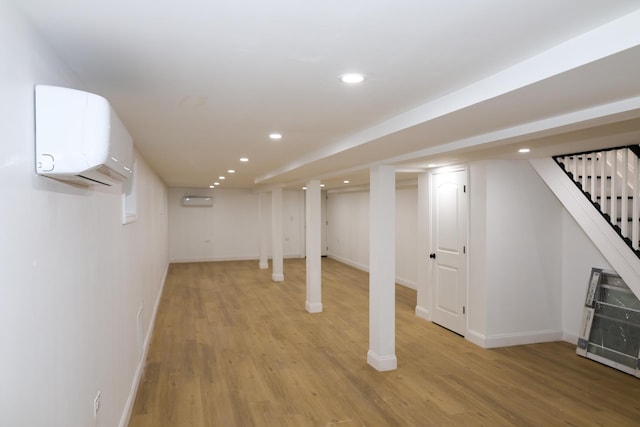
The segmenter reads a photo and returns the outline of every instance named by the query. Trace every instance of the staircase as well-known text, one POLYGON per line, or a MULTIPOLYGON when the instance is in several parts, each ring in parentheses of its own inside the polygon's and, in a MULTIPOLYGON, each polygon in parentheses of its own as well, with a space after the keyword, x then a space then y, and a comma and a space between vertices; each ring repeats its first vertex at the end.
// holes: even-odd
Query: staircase
POLYGON ((557 156, 553 158, 623 240, 627 246, 633 250, 636 256, 640 257, 640 145, 632 145, 602 150, 557 156))
POLYGON ((638 226, 638 211, 633 209, 638 202, 628 197, 633 197, 633 188, 640 188, 640 185, 633 185, 628 182, 638 183, 638 155, 629 146, 615 149, 561 156, 556 160, 549 158, 537 158, 528 160, 531 165, 556 196, 576 222, 599 250, 616 273, 620 276, 635 295, 640 295, 640 257, 638 253, 638 238, 634 239, 634 222, 638 226), (626 157, 625 167, 620 166, 626 157), (632 241, 636 241, 636 248, 633 247, 632 241), (622 186, 623 181, 628 184, 622 186), (620 215, 624 211, 626 216, 620 215))

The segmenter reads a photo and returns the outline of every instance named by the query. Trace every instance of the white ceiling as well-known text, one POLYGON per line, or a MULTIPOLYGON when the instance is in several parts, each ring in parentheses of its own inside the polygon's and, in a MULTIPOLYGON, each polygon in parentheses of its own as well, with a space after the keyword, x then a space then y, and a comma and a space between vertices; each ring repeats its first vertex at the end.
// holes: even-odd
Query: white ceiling
POLYGON ((321 179, 330 187, 343 186, 342 179, 351 179, 352 184, 366 184, 369 165, 385 162, 398 165, 399 170, 420 170, 430 163, 458 162, 481 158, 513 158, 517 146, 530 145, 534 157, 573 149, 640 142, 640 3, 636 0, 398 0, 234 0, 108 0, 14 0, 85 87, 79 87, 108 98, 134 138, 138 150, 170 187, 208 187, 221 175, 228 176, 221 188, 248 188, 273 185, 298 186, 310 179, 321 179), (360 86, 345 86, 337 76, 350 71, 362 72, 368 77, 360 86), (277 130, 285 136, 278 142, 268 140, 268 134, 277 130), (244 155, 251 160, 245 164, 238 161, 244 155))

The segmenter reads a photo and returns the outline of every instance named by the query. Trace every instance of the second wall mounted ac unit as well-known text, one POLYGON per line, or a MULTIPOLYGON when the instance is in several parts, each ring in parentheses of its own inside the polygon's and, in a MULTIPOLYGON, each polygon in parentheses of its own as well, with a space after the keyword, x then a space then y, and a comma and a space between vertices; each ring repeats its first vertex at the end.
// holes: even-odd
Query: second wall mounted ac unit
POLYGON ((213 207, 213 198, 205 196, 184 196, 182 200, 183 206, 192 207, 213 207))

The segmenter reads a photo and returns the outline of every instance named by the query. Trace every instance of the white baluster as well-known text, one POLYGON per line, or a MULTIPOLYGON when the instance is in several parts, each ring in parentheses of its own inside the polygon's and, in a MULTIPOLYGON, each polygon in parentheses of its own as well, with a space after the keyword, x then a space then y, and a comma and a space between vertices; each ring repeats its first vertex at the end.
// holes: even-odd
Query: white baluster
POLYGON ((590 186, 591 202, 597 202, 596 193, 596 186, 597 182, 596 175, 596 153, 592 153, 589 155, 590 163, 590 169, 589 174, 591 181, 590 186))
POLYGON ((622 154, 621 170, 622 174, 621 179, 621 206, 620 210, 621 224, 621 232, 624 237, 628 237, 628 197, 629 175, 628 149, 623 149, 622 154))
POLYGON ((600 209, 602 213, 607 213, 606 185, 607 180, 606 175, 607 153, 602 151, 599 155, 600 166, 600 170, 599 174, 600 178, 600 187, 599 191, 600 201, 600 209))
POLYGON ((640 159, 636 156, 631 154, 633 169, 632 188, 631 188, 633 197, 632 200, 632 246, 635 250, 639 249, 640 231, 640 202, 638 189, 640 188, 640 174, 639 170, 640 164, 640 159))
POLYGON ((583 154, 581 158, 581 174, 582 178, 581 180, 582 190, 586 192, 587 190, 588 192, 587 183, 587 175, 586 154, 583 154))
POLYGON ((610 193, 611 209, 611 223, 615 225, 617 216, 617 198, 618 194, 617 188, 617 184, 619 180, 617 174, 618 154, 618 150, 612 150, 611 155, 612 155, 611 170, 611 189, 610 193))

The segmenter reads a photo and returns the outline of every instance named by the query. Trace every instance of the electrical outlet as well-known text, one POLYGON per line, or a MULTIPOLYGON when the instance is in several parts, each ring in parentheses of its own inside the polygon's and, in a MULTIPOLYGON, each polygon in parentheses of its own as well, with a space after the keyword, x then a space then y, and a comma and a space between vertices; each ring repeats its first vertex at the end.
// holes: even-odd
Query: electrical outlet
POLYGON ((94 418, 97 418, 101 405, 101 393, 102 392, 98 391, 94 399, 94 404, 93 402, 94 408, 94 418))

